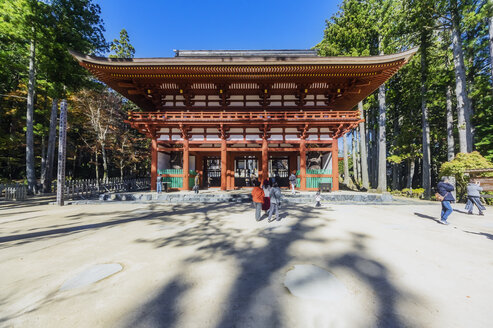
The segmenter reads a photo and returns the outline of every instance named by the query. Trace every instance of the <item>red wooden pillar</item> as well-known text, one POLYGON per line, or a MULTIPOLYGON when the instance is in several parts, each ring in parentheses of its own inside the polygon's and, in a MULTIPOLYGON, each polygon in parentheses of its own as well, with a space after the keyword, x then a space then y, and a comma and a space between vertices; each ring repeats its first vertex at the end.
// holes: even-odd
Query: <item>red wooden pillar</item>
POLYGON ((157 183, 157 157, 158 159, 157 152, 157 139, 156 137, 152 137, 151 142, 151 191, 156 191, 157 183))
POLYGON ((227 190, 227 146, 226 139, 222 137, 221 144, 221 190, 227 190))
POLYGON ((306 148, 305 139, 301 139, 300 142, 300 190, 306 190, 306 148))
POLYGON ((200 177, 199 180, 199 186, 203 185, 202 184, 203 178, 203 155, 197 153, 195 157, 196 159, 195 165, 196 169, 195 170, 200 177))
POLYGON ((184 138, 183 143, 183 182, 182 189, 185 190, 189 190, 189 162, 189 142, 188 138, 184 138))
POLYGON ((332 190, 334 191, 338 191, 339 189, 339 174, 338 153, 338 139, 333 139, 332 142, 332 190))
POLYGON ((297 168, 297 157, 294 153, 289 155, 289 168, 290 174, 292 173, 296 174, 297 168))
POLYGON ((232 156, 228 156, 227 161, 228 165, 227 170, 227 190, 234 190, 234 157, 232 156))
POLYGON ((262 177, 261 175, 262 182, 267 179, 269 178, 268 165, 269 158, 268 155, 268 142, 266 138, 263 138, 262 143, 262 159, 261 157, 262 165, 262 177))

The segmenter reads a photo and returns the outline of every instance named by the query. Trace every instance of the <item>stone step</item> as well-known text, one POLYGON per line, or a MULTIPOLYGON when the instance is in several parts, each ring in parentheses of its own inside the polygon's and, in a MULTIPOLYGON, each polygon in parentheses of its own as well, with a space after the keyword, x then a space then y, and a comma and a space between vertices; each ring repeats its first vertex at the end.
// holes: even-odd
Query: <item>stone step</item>
MULTIPOLYGON (((244 203, 248 203, 252 201, 251 195, 246 193, 201 193, 197 194, 193 193, 163 193, 159 194, 155 193, 108 193, 101 195, 99 200, 104 202, 119 201, 148 202, 173 203, 216 203, 221 202, 244 203)), ((347 203, 372 203, 393 202, 391 194, 345 193, 332 193, 328 194, 321 194, 322 202, 347 203)), ((294 195, 288 194, 283 194, 282 203, 315 203, 315 193, 303 193, 294 195)))

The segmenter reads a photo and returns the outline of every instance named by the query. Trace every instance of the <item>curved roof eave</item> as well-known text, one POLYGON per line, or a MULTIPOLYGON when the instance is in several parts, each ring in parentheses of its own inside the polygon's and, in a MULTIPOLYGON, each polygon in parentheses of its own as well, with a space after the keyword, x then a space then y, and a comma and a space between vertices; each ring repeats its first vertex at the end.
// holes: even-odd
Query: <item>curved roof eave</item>
POLYGON ((414 54, 418 51, 418 46, 404 52, 388 55, 352 57, 348 56, 326 57, 277 57, 273 56, 255 57, 173 57, 151 58, 132 58, 128 59, 100 57, 82 54, 75 51, 69 50, 70 54, 81 63, 86 63, 98 65, 117 66, 140 66, 145 65, 149 66, 160 65, 172 65, 176 66, 185 65, 197 65, 199 66, 206 65, 288 65, 293 64, 300 65, 363 65, 380 64, 403 60, 406 64, 414 54))

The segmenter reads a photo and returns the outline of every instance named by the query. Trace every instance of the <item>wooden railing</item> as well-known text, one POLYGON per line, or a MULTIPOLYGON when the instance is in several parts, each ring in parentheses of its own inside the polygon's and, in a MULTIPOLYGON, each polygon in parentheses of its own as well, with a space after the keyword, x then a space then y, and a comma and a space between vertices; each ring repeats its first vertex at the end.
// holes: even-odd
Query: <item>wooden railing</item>
POLYGON ((284 121, 308 121, 312 120, 323 121, 359 121, 359 111, 327 111, 285 112, 279 112, 257 111, 255 112, 128 112, 128 121, 132 122, 147 121, 221 121, 284 121))
POLYGON ((27 186, 23 184, 0 184, 0 197, 2 197, 3 196, 5 200, 9 200, 18 201, 25 200, 27 197, 27 186))
POLYGON ((150 190, 150 178, 123 179, 119 178, 110 178, 106 180, 100 179, 98 180, 94 179, 72 180, 65 182, 65 192, 64 199, 87 199, 97 197, 99 194, 109 192, 125 192, 145 190, 150 190))
MULTIPOLYGON (((100 194, 108 192, 126 192, 148 190, 150 189, 150 178, 136 178, 132 179, 110 178, 105 180, 101 179, 97 180, 93 179, 67 180, 65 183, 65 188, 64 199, 84 199, 97 198, 100 194)), ((27 185, 23 184, 0 184, 0 199, 19 201, 26 200, 27 196, 27 185)), ((52 183, 52 189, 55 193, 56 191, 57 184, 55 179, 52 183)))

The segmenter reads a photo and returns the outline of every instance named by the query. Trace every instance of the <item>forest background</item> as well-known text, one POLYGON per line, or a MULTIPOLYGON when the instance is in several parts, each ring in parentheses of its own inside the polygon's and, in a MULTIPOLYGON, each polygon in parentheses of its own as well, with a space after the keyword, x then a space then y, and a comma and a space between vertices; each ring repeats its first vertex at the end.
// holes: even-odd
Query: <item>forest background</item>
MULTIPOLYGON (((383 86, 358 106, 365 120, 346 142, 345 138, 343 173, 345 185, 366 189, 394 190, 423 188, 423 196, 428 198, 440 174, 442 164, 455 158, 458 153, 464 167, 491 167, 493 158, 493 22, 492 5, 486 0, 440 0, 436 1, 414 0, 343 0, 338 12, 327 20, 323 39, 315 47, 322 56, 361 56, 397 53, 419 46, 419 51, 410 62, 383 86)), ((60 99, 68 99, 67 175, 70 179, 148 176, 150 166, 149 141, 123 123, 128 110, 137 110, 136 106, 91 77, 68 53, 67 49, 89 54, 101 55, 110 51, 112 57, 133 58, 135 51, 125 30, 111 42, 105 40, 101 9, 91 0, 56 0, 48 1, 26 0, 0 0, 0 179, 4 182, 26 180, 32 192, 39 183, 46 192, 53 178, 56 154, 57 117, 60 99)))

